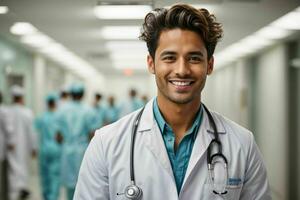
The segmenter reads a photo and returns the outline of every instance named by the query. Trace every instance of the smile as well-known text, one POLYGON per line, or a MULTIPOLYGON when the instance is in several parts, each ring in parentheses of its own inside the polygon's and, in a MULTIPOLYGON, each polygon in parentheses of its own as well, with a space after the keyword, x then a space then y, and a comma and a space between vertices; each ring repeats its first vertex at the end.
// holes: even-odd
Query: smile
POLYGON ((188 86, 192 84, 194 82, 192 81, 168 81, 171 83, 176 86, 188 86))

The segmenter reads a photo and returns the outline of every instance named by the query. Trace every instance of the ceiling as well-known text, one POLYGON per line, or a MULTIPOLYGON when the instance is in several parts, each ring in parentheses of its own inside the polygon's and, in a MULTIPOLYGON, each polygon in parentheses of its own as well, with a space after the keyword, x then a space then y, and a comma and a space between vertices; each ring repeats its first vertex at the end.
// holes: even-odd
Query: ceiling
MULTIPOLYGON (((114 74, 122 74, 123 70, 118 70, 113 66, 111 57, 106 45, 108 41, 101 37, 100 31, 103 26, 112 25, 135 25, 140 26, 143 20, 101 20, 95 17, 93 11, 93 7, 97 4, 97 0, 19 0, 0 0, 0 5, 5 5, 9 7, 9 13, 0 16, 0 34, 8 39, 19 42, 19 38, 11 34, 9 31, 14 22, 23 21, 29 22, 41 31, 56 41, 60 43, 96 68, 100 72, 105 75, 114 74)), ((283 15, 294 9, 300 5, 299 0, 187 0, 181 2, 193 4, 202 4, 214 13, 219 21, 222 22, 224 29, 224 38, 217 48, 217 52, 222 50, 227 46, 249 35, 283 15)), ((145 73, 146 65, 146 55, 136 55, 132 52, 133 61, 144 70, 134 70, 135 74, 145 73)), ((156 7, 162 7, 169 6, 177 1, 168 0, 162 1, 154 0, 150 2, 156 7)), ((134 47, 126 46, 126 42, 124 48, 129 55, 134 47)), ((106 0, 106 2, 117 2, 113 0, 106 0)), ((126 1, 118 0, 118 2, 130 2, 126 1)), ((143 0, 135 1, 141 3, 143 0)), ((125 41, 116 40, 121 43, 125 41)))

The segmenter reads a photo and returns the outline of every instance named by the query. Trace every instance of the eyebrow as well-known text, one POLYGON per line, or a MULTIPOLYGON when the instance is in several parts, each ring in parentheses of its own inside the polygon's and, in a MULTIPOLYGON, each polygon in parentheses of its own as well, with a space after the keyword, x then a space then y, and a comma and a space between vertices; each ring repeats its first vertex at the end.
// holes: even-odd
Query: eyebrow
POLYGON ((188 55, 198 55, 202 57, 204 57, 204 54, 200 51, 191 51, 193 52, 189 52, 188 55))
MULTIPOLYGON (((176 55, 177 53, 173 51, 165 51, 161 53, 160 56, 161 57, 162 57, 166 55, 176 55)), ((188 55, 200 55, 198 56, 204 57, 204 54, 200 51, 191 51, 193 52, 188 52, 188 55)))
POLYGON ((161 57, 165 56, 166 55, 176 55, 176 52, 172 51, 165 51, 161 53, 160 56, 161 57))

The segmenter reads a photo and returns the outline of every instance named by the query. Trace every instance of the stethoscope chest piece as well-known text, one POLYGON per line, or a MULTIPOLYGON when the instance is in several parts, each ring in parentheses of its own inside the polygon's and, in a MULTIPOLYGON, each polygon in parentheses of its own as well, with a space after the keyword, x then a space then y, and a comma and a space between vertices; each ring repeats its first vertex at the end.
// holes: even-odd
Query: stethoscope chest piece
POLYGON ((137 186, 133 184, 128 186, 127 186, 125 190, 125 195, 127 199, 138 200, 140 200, 142 196, 142 189, 137 186))

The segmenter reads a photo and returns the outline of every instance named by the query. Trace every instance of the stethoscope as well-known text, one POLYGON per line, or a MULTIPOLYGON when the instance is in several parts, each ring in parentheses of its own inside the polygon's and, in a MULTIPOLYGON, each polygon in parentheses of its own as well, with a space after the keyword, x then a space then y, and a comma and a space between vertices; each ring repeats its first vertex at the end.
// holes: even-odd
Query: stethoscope
MULTIPOLYGON (((202 104, 208 116, 210 125, 213 129, 214 139, 212 139, 208 147, 207 152, 207 163, 209 175, 210 183, 212 187, 212 192, 217 195, 223 195, 227 193, 226 186, 227 188, 228 171, 227 167, 228 163, 226 158, 222 152, 222 144, 219 138, 219 136, 215 122, 211 114, 207 108, 204 104, 202 104), (214 183, 215 177, 214 170, 215 164, 219 163, 223 161, 223 168, 225 172, 225 183, 220 187, 215 186, 215 181, 214 183), (214 146, 216 146, 217 150, 214 149, 214 146), (213 151, 216 152, 217 153, 213 153, 213 151)), ((124 194, 127 199, 136 200, 140 200, 143 194, 142 189, 136 185, 135 181, 134 166, 134 151, 135 137, 140 120, 142 114, 144 110, 144 106, 137 116, 135 120, 133 125, 131 137, 130 158, 130 174, 131 184, 126 187, 124 194)), ((119 192, 117 195, 121 195, 119 192)))

